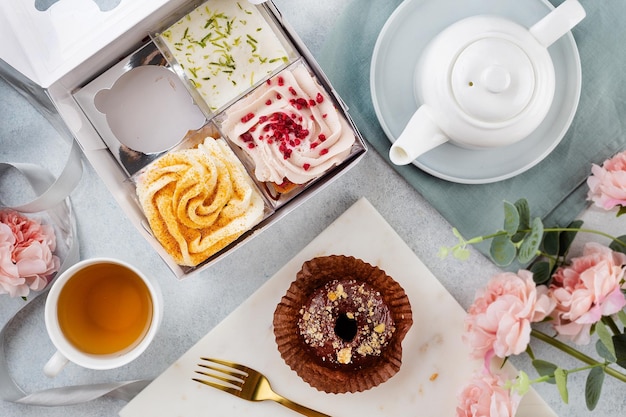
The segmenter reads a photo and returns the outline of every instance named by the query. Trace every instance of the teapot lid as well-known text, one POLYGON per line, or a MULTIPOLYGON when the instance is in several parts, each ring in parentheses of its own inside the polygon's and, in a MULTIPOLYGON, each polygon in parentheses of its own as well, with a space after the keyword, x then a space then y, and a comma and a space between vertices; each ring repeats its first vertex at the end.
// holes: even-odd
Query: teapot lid
POLYGON ((528 55, 518 44, 504 38, 491 37, 480 39, 466 46, 459 54, 451 69, 451 89, 455 100, 465 113, 470 117, 488 123, 499 123, 512 119, 521 113, 530 103, 536 87, 535 68, 528 55))

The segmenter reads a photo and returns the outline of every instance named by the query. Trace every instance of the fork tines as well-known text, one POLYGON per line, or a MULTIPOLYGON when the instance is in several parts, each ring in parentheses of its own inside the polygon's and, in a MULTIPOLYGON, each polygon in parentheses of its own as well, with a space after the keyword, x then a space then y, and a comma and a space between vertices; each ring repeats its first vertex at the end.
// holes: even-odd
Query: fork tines
POLYGON ((216 388, 227 391, 241 391, 245 379, 248 375, 248 372, 235 368, 233 363, 216 359, 201 357, 201 360, 209 362, 211 364, 199 363, 197 365, 212 372, 196 370, 195 373, 211 378, 211 380, 192 378, 195 381, 216 388), (220 366, 212 365, 216 364, 220 366))

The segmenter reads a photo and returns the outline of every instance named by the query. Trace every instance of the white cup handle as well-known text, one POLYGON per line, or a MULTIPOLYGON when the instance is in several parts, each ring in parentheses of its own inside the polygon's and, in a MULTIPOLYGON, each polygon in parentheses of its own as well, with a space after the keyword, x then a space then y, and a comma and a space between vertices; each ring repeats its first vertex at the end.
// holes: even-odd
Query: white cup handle
POLYGON ((55 353, 48 361, 44 366, 43 370, 45 375, 51 378, 56 376, 67 364, 70 360, 63 355, 63 354, 57 351, 55 353))

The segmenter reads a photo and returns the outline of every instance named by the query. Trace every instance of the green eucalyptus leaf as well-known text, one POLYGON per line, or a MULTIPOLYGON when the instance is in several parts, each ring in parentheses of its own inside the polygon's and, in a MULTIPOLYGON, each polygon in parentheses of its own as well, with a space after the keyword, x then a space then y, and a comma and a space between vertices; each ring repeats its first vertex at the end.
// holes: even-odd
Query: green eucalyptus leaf
POLYGON ((547 361, 538 359, 532 361, 532 365, 540 376, 551 376, 546 382, 553 384, 556 382, 554 376, 555 370, 556 372, 557 367, 556 365, 547 361))
POLYGON ((599 339, 595 342, 596 351, 601 358, 607 361, 612 363, 616 361, 617 359, 614 353, 609 350, 603 342, 599 339))
POLYGON ((620 333, 622 334, 617 334, 613 335, 612 339, 613 343, 615 349, 616 363, 623 368, 626 368, 626 334, 620 333))
MULTIPOLYGON (((566 231, 560 233, 560 238, 559 247, 560 247, 558 255, 561 256, 565 256, 574 240, 578 232, 579 231, 566 231)), ((580 229, 584 222, 581 220, 574 220, 566 227, 569 229, 580 229)))
POLYGON ((609 246, 611 249, 617 252, 624 253, 626 254, 626 235, 621 235, 611 242, 609 246), (623 244, 619 243, 621 242, 625 243, 623 244))
POLYGON ((585 398, 587 407, 590 411, 594 410, 599 400, 601 393, 605 375, 604 370, 600 367, 593 367, 589 373, 586 381, 585 392, 585 398))
POLYGON ((517 392, 520 396, 524 396, 529 391, 531 386, 531 382, 529 376, 523 371, 519 371, 519 373, 518 377, 514 386, 517 392))
POLYGON ((562 400, 566 404, 568 404, 568 400, 567 377, 568 375, 566 370, 557 367, 554 373, 554 375, 557 387, 562 400))
POLYGON ((533 264, 530 268, 530 270, 533 274, 533 279, 536 285, 547 284, 551 277, 551 264, 547 261, 541 261, 533 264))
POLYGON ((529 343, 526 348, 526 352, 530 358, 531 360, 535 360, 535 356, 531 346, 530 343, 529 343))
POLYGON ((509 236, 501 235, 497 236, 492 240, 490 248, 490 254, 493 260, 497 265, 502 267, 510 265, 512 263, 516 256, 517 251, 515 246, 510 240, 509 236))
POLYGON ((624 310, 620 310, 617 314, 618 319, 619 319, 622 324, 622 325, 626 326, 626 313, 624 310))
POLYGON ((556 258, 559 255, 560 247, 560 239, 559 232, 546 232, 543 241, 543 249, 546 254, 556 258))
POLYGON ((519 214, 516 206, 510 202, 504 201, 504 230, 508 236, 513 236, 518 230, 520 222, 519 214))
POLYGON ((466 261, 470 256, 471 255, 469 250, 465 247, 455 247, 452 252, 453 253, 453 257, 461 261, 466 261))
POLYGON ((626 213, 626 207, 622 205, 619 205, 619 209, 617 214, 615 215, 618 217, 626 213))
POLYGON ((530 211, 528 201, 524 198, 520 198, 515 202, 515 206, 519 214, 520 222, 520 227, 528 228, 530 223, 530 211))
POLYGON ((543 224, 540 218, 536 217, 533 221, 530 235, 526 237, 519 248, 518 259, 520 263, 524 264, 531 261, 537 254, 543 237, 543 231, 544 229, 543 224))
POLYGON ((595 329, 597 334, 599 338, 602 343, 613 356, 616 357, 615 347, 614 346, 611 333, 606 325, 602 321, 598 321, 595 325, 595 329))
POLYGON ((520 231, 522 230, 526 230, 530 228, 530 211, 529 207, 528 202, 525 198, 521 198, 515 202, 515 206, 519 215, 519 221, 518 232, 512 237, 512 241, 516 243, 522 241, 528 232, 526 231, 520 231))

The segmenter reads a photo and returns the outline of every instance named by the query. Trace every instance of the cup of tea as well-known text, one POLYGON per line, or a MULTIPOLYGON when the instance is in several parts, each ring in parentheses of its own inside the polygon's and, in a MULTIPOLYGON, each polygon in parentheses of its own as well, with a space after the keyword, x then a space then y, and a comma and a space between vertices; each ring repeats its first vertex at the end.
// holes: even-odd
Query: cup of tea
POLYGON ((86 368, 101 370, 116 368, 125 365, 138 357, 148 347, 158 330, 162 317, 162 300, 160 291, 144 274, 129 264, 119 260, 104 258, 94 258, 79 262, 68 269, 59 276, 50 288, 45 305, 45 321, 47 332, 57 351, 44 366, 44 373, 50 377, 55 377, 69 361, 86 368))

